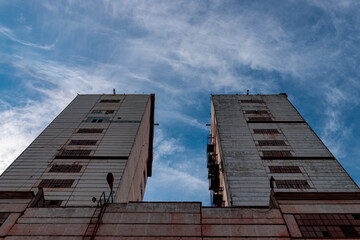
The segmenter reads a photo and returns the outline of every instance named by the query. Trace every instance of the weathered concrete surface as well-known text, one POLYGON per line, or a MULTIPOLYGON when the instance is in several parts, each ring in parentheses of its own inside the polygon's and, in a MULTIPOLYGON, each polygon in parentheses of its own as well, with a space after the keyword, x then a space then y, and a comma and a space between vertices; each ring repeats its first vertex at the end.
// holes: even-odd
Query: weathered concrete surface
POLYGON ((38 186, 43 179, 69 179, 74 181, 70 187, 44 188, 45 200, 61 200, 61 206, 93 206, 92 197, 99 198, 104 190, 108 196, 110 190, 106 181, 107 172, 111 172, 114 176, 114 199, 120 201, 139 201, 143 199, 147 176, 147 161, 149 157, 150 141, 150 118, 152 114, 151 95, 101 95, 78 95, 5 171, 0 177, 0 190, 5 191, 38 191, 38 186), (52 165, 65 165, 81 166, 80 172, 50 172, 52 165), (59 157, 63 150, 91 150, 89 157, 69 156, 65 158, 59 157), (68 144, 73 140, 96 140, 96 145, 74 145, 68 144), (78 129, 104 129, 99 133, 78 133, 78 129), (104 118, 103 122, 92 123, 89 119, 94 119, 104 118), (101 102, 108 99, 120 102, 101 102), (105 112, 111 110, 109 114, 105 112))
MULTIPOLYGON (((316 214, 340 216, 347 214, 355 218, 360 211, 360 200, 317 200, 284 200, 275 198, 276 203, 274 208, 242 207, 219 207, 215 208, 207 207, 201 207, 201 203, 197 202, 138 202, 111 204, 107 205, 95 239, 146 239, 150 240, 161 239, 165 240, 170 239, 284 239, 306 239, 295 218, 302 214, 312 216, 316 214)), ((95 208, 85 207, 58 207, 56 208, 29 208, 21 215, 17 213, 12 213, 0 228, 1 238, 14 240, 19 239, 52 239, 56 240, 75 239, 81 239, 87 228, 95 208)), ((350 220, 355 229, 360 229, 360 220, 350 220)), ((334 222, 331 226, 339 227, 334 222)), ((322 222, 321 228, 325 226, 322 222)))
POLYGON ((268 206, 270 187, 269 180, 272 175, 277 180, 299 180, 306 181, 307 187, 297 186, 292 185, 285 188, 280 188, 275 184, 275 191, 281 192, 359 192, 360 190, 338 162, 289 101, 285 95, 212 95, 211 118, 211 143, 215 145, 216 162, 222 168, 219 175, 220 185, 220 190, 223 194, 224 206, 268 206), (302 173, 275 173, 270 171, 269 166, 298 166, 302 173), (258 143, 262 140, 269 140, 282 141, 286 144, 264 146, 258 143), (270 129, 274 133, 256 133, 255 130, 265 130, 270 129), (287 157, 279 155, 282 151, 286 151, 287 157), (272 151, 270 155, 264 155, 264 151, 272 151), (260 121, 254 121, 254 117, 260 121))

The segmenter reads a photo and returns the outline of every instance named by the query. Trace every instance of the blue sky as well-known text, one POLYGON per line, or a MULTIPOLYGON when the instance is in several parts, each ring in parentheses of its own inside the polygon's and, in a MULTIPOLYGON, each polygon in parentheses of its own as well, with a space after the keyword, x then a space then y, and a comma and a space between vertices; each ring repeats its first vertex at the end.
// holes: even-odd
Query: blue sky
POLYGON ((209 198, 205 152, 209 129, 204 125, 210 122, 210 94, 221 94, 245 93, 248 88, 250 93, 271 94, 286 92, 292 102, 356 182, 360 184, 360 125, 359 121, 360 113, 360 53, 360 2, 347 0, 307 1, 302 0, 264 1, 118 1, 105 0, 92 1, 0 0, 0 117, 0 172, 6 168, 65 106, 79 93, 111 93, 114 87, 118 93, 156 93, 156 122, 160 123, 155 132, 155 157, 153 176, 148 183, 144 200, 153 201, 202 201, 205 205, 209 204, 209 198))

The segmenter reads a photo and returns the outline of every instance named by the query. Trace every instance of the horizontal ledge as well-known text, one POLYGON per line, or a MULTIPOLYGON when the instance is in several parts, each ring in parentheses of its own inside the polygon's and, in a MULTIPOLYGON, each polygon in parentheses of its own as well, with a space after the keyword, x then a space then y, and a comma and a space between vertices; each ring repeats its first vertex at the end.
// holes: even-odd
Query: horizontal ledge
POLYGON ((304 121, 247 121, 247 123, 307 123, 304 121))
POLYGON ((126 156, 56 156, 55 159, 128 159, 128 157, 126 156))
POLYGON ((300 157, 302 156, 296 157, 295 156, 289 157, 285 157, 261 156, 261 159, 264 160, 336 160, 336 158, 334 157, 319 157, 315 156, 311 157, 300 157))
POLYGON ((277 200, 360 200, 360 192, 301 192, 303 193, 295 192, 276 192, 275 196, 277 200))

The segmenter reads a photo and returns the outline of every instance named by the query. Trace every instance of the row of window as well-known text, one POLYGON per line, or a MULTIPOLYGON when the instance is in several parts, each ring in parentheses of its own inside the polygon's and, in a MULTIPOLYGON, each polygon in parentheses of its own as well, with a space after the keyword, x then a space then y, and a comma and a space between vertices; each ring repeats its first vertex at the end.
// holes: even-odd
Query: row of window
POLYGON ((303 237, 314 238, 325 238, 360 238, 360 214, 356 213, 357 214, 300 214, 294 215, 296 221, 299 227, 303 237))
MULTIPOLYGON (((49 188, 71 188, 75 180, 73 179, 44 179, 39 183, 38 187, 49 188)), ((58 173, 77 173, 81 171, 83 165, 73 164, 56 164, 50 168, 49 172, 58 173)), ((89 156, 92 150, 63 150, 60 154, 60 156, 72 157, 85 156, 89 156)), ((97 140, 71 140, 68 145, 97 145, 97 140)), ((105 123, 110 121, 108 117, 90 117, 85 120, 85 122, 90 123, 105 123)), ((77 130, 77 133, 103 133, 104 129, 102 128, 81 128, 77 130)), ((45 200, 43 206, 46 207, 53 207, 60 206, 62 202, 61 200, 45 200)), ((115 110, 95 110, 90 113, 93 114, 113 114, 115 110)), ((102 103, 119 103, 121 100, 113 100, 105 99, 100 101, 102 103)), ((1 219, 2 215, 0 213, 0 226, 1 224, 1 219)))
MULTIPOLYGON (((276 187, 280 189, 286 188, 287 189, 308 189, 311 187, 306 180, 275 180, 276 187)), ((274 120, 269 116, 261 116, 263 114, 271 114, 266 110, 246 110, 244 114, 256 114, 261 115, 257 116, 248 117, 247 120, 249 122, 271 122, 274 120)), ((298 166, 269 166, 270 173, 302 173, 298 166)), ((263 157, 285 158, 293 156, 291 152, 289 151, 270 150, 266 151, 265 150, 261 152, 263 157)), ((258 140, 257 143, 260 146, 288 146, 284 140, 258 140)), ((280 134, 279 129, 253 129, 253 134, 280 134)), ((241 100, 241 103, 264 103, 264 100, 241 100)))
POLYGON ((287 189, 291 188, 296 189, 309 189, 311 188, 307 181, 305 180, 276 180, 275 179, 276 187, 281 189, 283 188, 287 188, 287 189))

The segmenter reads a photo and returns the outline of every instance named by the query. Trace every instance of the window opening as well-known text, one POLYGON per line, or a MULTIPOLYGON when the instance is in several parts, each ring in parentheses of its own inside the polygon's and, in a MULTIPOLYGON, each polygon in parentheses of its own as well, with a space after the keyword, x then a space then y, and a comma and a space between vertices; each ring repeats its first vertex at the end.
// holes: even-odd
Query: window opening
POLYGON ((114 113, 114 110, 95 110, 90 113, 92 114, 110 114, 114 113))
POLYGON ((306 238, 321 238, 323 237, 339 239, 340 238, 360 238, 360 221, 355 220, 354 215, 358 214, 295 214, 294 216, 297 223, 302 234, 306 238))
POLYGON ((97 141, 98 140, 71 140, 69 144, 70 145, 96 145, 97 141))
POLYGON ((276 186, 276 187, 282 189, 280 188, 295 189, 309 189, 311 188, 307 181, 305 180, 275 180, 276 186))
POLYGON ((278 134, 280 133, 278 129, 253 129, 255 135, 256 134, 278 134))
POLYGON ((44 203, 44 207, 56 207, 61 205, 62 201, 63 200, 45 200, 44 203))
POLYGON ((121 100, 111 99, 103 99, 99 102, 102 103, 119 103, 120 101, 121 100))
POLYGON ((75 156, 73 157, 78 156, 89 156, 91 152, 91 150, 63 150, 61 154, 59 155, 62 156, 68 156, 70 157, 75 156))
POLYGON ((88 118, 83 122, 88 123, 106 123, 110 121, 108 117, 101 118, 99 117, 90 117, 88 118))
POLYGON ((262 151, 264 157, 292 157, 292 155, 290 151, 275 151, 271 150, 273 151, 262 151))
POLYGON ((74 179, 43 179, 40 183, 38 187, 49 188, 71 188, 72 185, 74 181, 74 179))
POLYGON ((80 172, 82 168, 82 165, 78 165, 72 164, 74 165, 53 165, 49 171, 50 172, 66 172, 73 173, 80 172))
POLYGON ((269 112, 265 110, 247 110, 246 109, 245 114, 269 114, 269 112))
POLYGON ((248 121, 259 122, 264 122, 262 121, 268 122, 273 121, 271 117, 248 117, 248 121))
POLYGON ((94 128, 95 129, 89 128, 81 128, 79 129, 78 129, 77 133, 102 133, 104 129, 100 129, 94 128))
POLYGON ((286 146, 286 145, 285 141, 281 140, 258 140, 258 145, 261 146, 286 146))
POLYGON ((269 166, 270 172, 271 173, 302 173, 299 167, 297 166, 269 166))

